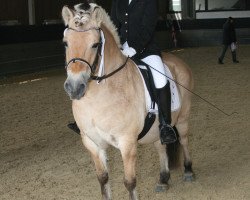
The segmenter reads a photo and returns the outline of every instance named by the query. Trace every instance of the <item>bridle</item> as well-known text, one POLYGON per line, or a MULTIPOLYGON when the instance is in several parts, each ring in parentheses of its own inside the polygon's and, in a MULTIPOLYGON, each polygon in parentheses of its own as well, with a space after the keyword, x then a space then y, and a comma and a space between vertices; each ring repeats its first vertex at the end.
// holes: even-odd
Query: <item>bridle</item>
MULTIPOLYGON (((76 57, 71 59, 67 62, 65 67, 66 69, 67 71, 67 69, 71 63, 74 63, 79 62, 87 64, 87 65, 89 68, 91 72, 91 76, 92 75, 95 73, 97 62, 98 64, 98 55, 100 55, 100 50, 102 47, 102 41, 101 36, 100 36, 98 44, 98 47, 96 55, 94 61, 92 65, 86 60, 85 59, 76 57)), ((92 30, 96 30, 100 32, 102 30, 99 28, 97 28, 93 27, 95 28, 91 28, 84 30, 78 30, 71 28, 67 28, 67 30, 72 30, 78 32, 86 32, 92 30)))
MULTIPOLYGON (((79 62, 87 64, 87 65, 91 72, 91 76, 89 77, 93 80, 97 80, 96 81, 100 82, 105 79, 113 75, 119 71, 126 66, 127 62, 129 58, 128 56, 126 60, 120 67, 119 67, 115 70, 111 72, 108 74, 101 76, 94 76, 96 69, 96 67, 98 63, 98 59, 101 54, 101 51, 103 43, 101 35, 100 35, 97 52, 93 63, 92 65, 87 61, 85 59, 76 57, 71 59, 67 62, 65 67, 66 69, 67 70, 70 64, 73 63, 79 62)), ((86 32, 92 30, 96 30, 100 32, 102 31, 101 28, 91 27, 93 28, 91 28, 84 30, 79 30, 71 28, 67 28, 68 30, 72 30, 78 32, 86 32)), ((103 54, 102 56, 104 56, 103 54)))

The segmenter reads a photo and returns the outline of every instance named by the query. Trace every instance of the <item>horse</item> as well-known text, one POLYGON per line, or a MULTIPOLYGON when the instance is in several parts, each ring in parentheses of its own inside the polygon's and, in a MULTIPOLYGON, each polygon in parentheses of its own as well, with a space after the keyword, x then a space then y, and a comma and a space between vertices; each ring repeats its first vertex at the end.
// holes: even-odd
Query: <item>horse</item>
MULTIPOLYGON (((159 138, 158 120, 156 120, 145 137, 138 140, 138 135, 142 131, 147 113, 144 86, 142 78, 138 69, 134 62, 129 58, 123 55, 120 49, 121 45, 119 39, 116 29, 105 10, 101 7, 95 4, 86 5, 86 15, 68 7, 64 6, 62 10, 62 15, 65 25, 69 27, 65 29, 63 41, 66 47, 66 64, 67 78, 64 84, 64 88, 72 101, 72 109, 74 118, 79 128, 83 144, 90 153, 94 163, 98 180, 100 184, 102 197, 103 199, 108 200, 112 198, 108 171, 106 151, 109 146, 113 146, 119 150, 122 157, 124 168, 124 184, 129 194, 129 199, 134 200, 138 199, 136 192, 136 170, 137 148, 138 144, 145 144, 154 143, 159 156, 160 164, 160 177, 156 189, 162 191, 168 187, 168 181, 170 177, 168 158, 166 151, 166 145, 162 145, 159 138), (105 75, 99 76, 102 58, 105 66, 105 75), (102 39, 102 34, 105 39, 104 45, 102 39), (103 48, 103 54, 100 52, 103 48), (84 17, 84 24, 82 20, 84 17)), ((172 125, 175 126, 179 134, 179 141, 182 147, 184 156, 184 180, 193 180, 194 176, 192 168, 192 162, 188 148, 188 120, 190 112, 191 102, 191 93, 187 90, 192 90, 194 85, 192 73, 188 65, 174 55, 162 52, 162 56, 163 62, 169 67, 174 79, 184 87, 178 86, 178 91, 180 95, 181 103, 180 108, 172 113, 172 125)), ((175 154, 176 158, 181 154, 175 154)))

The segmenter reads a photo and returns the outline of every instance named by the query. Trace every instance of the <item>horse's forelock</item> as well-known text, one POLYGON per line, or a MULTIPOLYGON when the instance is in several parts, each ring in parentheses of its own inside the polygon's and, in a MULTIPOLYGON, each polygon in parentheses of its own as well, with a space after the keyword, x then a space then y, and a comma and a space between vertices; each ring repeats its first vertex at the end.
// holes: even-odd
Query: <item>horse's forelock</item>
POLYGON ((104 9, 92 1, 89 0, 85 0, 85 2, 78 4, 74 6, 75 10, 75 15, 72 21, 69 25, 70 28, 83 30, 87 29, 91 27, 100 27, 102 23, 103 24, 107 27, 114 37, 117 44, 120 48, 120 40, 117 33, 116 28, 108 15, 104 9))

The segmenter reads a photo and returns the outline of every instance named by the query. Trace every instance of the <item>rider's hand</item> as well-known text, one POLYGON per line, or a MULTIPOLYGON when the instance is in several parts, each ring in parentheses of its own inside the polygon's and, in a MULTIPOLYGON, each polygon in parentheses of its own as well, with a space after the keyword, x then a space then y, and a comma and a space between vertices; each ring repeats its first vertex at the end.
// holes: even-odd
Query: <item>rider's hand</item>
POLYGON ((135 49, 131 47, 127 47, 129 48, 124 48, 122 51, 122 53, 126 56, 133 57, 136 53, 135 49))

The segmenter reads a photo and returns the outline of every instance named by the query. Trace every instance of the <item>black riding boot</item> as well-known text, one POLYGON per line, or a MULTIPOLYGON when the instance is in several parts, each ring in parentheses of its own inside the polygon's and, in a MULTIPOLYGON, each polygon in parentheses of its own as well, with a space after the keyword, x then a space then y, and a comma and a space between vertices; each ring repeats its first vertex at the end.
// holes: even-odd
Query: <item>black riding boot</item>
POLYGON ((74 123, 70 123, 67 125, 68 127, 69 128, 78 134, 80 134, 80 130, 77 125, 76 122, 72 122, 74 123))
POLYGON ((168 144, 173 143, 177 140, 177 136, 172 126, 171 125, 171 96, 170 85, 169 80, 168 82, 163 88, 157 89, 158 106, 159 114, 159 119, 160 123, 159 127, 160 129, 160 139, 162 144, 168 144))

